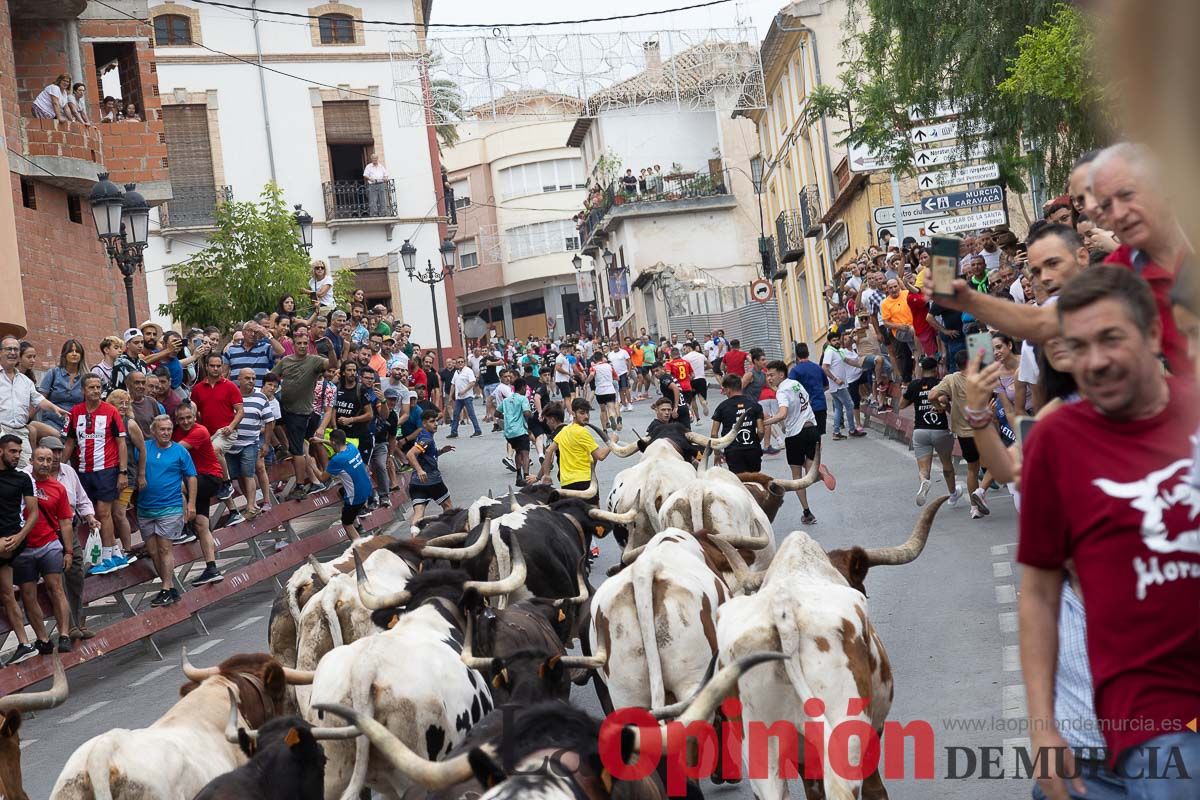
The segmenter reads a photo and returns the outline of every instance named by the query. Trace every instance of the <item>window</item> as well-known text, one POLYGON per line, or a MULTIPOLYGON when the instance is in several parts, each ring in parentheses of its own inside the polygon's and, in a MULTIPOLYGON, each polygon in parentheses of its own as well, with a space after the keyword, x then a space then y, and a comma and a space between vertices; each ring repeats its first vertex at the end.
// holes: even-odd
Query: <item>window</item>
POLYGON ((22 177, 20 181, 22 197, 22 203, 25 208, 36 210, 37 206, 35 186, 32 180, 22 177))
POLYGON ((475 267, 479 265, 478 250, 476 239, 472 238, 457 243, 458 253, 459 269, 467 269, 475 267))
POLYGON ((77 195, 68 195, 67 200, 68 218, 73 223, 82 224, 83 220, 80 197, 77 195))
POLYGON ((318 21, 321 44, 355 44, 354 18, 346 14, 327 14, 321 16, 318 21))
POLYGON ((456 180, 451 183, 451 188, 454 198, 454 208, 461 209, 471 206, 470 187, 469 180, 465 179, 456 180))
POLYGON ((572 220, 562 220, 539 223, 506 229, 505 235, 508 242, 508 256, 511 261, 554 253, 569 252, 579 249, 579 238, 572 220))
POLYGON ((576 158, 564 158, 509 167, 500 171, 502 197, 506 199, 525 195, 585 188, 585 179, 582 159, 576 158))
POLYGON ((186 16, 174 14, 163 14, 154 17, 154 34, 156 46, 173 46, 188 45, 192 43, 190 21, 186 16))

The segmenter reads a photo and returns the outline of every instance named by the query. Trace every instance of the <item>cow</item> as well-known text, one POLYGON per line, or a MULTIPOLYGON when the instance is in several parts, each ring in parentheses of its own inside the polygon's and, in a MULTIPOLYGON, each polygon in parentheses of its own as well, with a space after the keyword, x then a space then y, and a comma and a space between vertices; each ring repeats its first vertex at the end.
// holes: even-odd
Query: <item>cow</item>
MULTIPOLYGON (((751 573, 737 551, 718 536, 713 541, 725 553, 736 577, 738 591, 758 589, 753 595, 733 597, 718 610, 716 631, 721 663, 732 663, 746 654, 768 648, 784 653, 787 660, 739 681, 743 720, 765 724, 808 719, 803 704, 814 697, 823 702, 824 713, 819 716, 828 743, 829 733, 842 722, 854 720, 868 724, 880 735, 893 699, 894 685, 886 650, 867 616, 864 580, 871 566, 907 564, 922 552, 936 512, 947 498, 943 496, 925 509, 904 546, 867 549, 856 547, 827 553, 802 530, 788 535, 766 572, 751 573)), ((878 770, 860 782, 827 768, 819 785, 805 781, 806 797, 842 800, 853 798, 887 798, 878 770)), ((752 779, 756 799, 775 800, 789 796, 785 778, 781 777, 777 759, 768 764, 768 776, 752 779)), ((861 739, 850 737, 848 763, 860 764, 861 739)), ((823 751, 821 763, 829 763, 823 751)))
POLYGON ((495 706, 511 702, 530 703, 545 699, 569 700, 570 687, 566 666, 561 660, 566 652, 560 627, 567 617, 562 607, 549 600, 537 598, 522 601, 500 610, 486 606, 476 591, 464 594, 462 606, 466 619, 462 662, 488 677, 495 706))
MULTIPOLYGON (((472 589, 484 596, 498 596, 514 591, 525 579, 525 564, 519 543, 513 543, 513 571, 501 581, 472 581, 462 570, 430 569, 416 574, 402 590, 383 593, 375 591, 359 562, 356 569, 361 602, 390 626, 386 631, 331 650, 321 660, 313 676, 310 710, 303 716, 315 725, 321 722, 317 704, 337 703, 350 706, 380 722, 415 749, 434 759, 445 755, 494 705, 485 679, 461 661, 465 623, 460 605, 464 593, 472 589)), ((361 738, 354 743, 330 742, 326 749, 325 797, 354 800, 365 786, 390 798, 400 798, 409 786, 374 754, 366 741, 361 738)))
POLYGON ((0 797, 9 800, 30 800, 24 790, 21 766, 21 750, 19 732, 24 712, 54 708, 67 700, 69 692, 68 682, 59 656, 56 652, 53 656, 54 666, 54 675, 51 687, 47 691, 10 694, 0 699, 0 797))
POLYGON ((239 654, 226 659, 219 666, 203 669, 192 666, 183 652, 183 670, 189 681, 180 688, 181 699, 147 729, 112 729, 83 743, 67 760, 52 790, 51 800, 90 800, 94 798, 190 800, 215 777, 235 769, 247 761, 243 752, 224 737, 225 715, 230 690, 236 695, 243 716, 256 728, 279 713, 285 704, 287 683, 307 679, 282 665, 266 654, 239 654))
MULTIPOLYGON (((322 709, 350 721, 368 737, 375 750, 409 783, 427 789, 426 798, 454 798, 477 797, 481 800, 520 800, 533 797, 548 800, 574 800, 578 798, 634 800, 668 800, 662 776, 655 772, 637 781, 621 781, 607 771, 600 756, 601 722, 585 712, 562 703, 549 702, 513 708, 508 715, 493 714, 480 730, 489 735, 477 738, 473 730, 470 748, 438 762, 422 756, 371 716, 342 705, 321 705, 322 709)), ((687 703, 677 721, 685 726, 709 718, 744 673, 758 665, 782 658, 778 653, 757 653, 721 670, 687 703)), ((622 754, 628 764, 634 760, 643 736, 666 737, 663 728, 628 728, 619 732, 622 754)), ((689 787, 688 798, 700 796, 694 784, 689 787)))
POLYGON ((325 756, 320 744, 321 739, 355 738, 359 731, 351 725, 335 728, 315 728, 298 716, 292 715, 270 719, 258 730, 238 727, 238 709, 236 697, 230 690, 230 712, 226 730, 226 740, 239 746, 249 761, 231 772, 215 778, 196 796, 195 800, 322 800, 323 792, 325 756))

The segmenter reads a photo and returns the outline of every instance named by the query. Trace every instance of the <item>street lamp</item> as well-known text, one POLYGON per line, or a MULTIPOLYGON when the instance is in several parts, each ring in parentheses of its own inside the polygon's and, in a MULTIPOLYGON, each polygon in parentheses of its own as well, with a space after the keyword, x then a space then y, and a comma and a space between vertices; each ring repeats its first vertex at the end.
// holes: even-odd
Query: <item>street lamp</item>
POLYGON ((440 329, 437 318, 435 286, 452 274, 456 266, 456 254, 457 246, 447 237, 439 248, 442 263, 440 271, 435 271, 431 260, 427 259, 427 266, 425 270, 419 270, 416 265, 417 248, 406 239, 400 250, 401 259, 405 270, 410 279, 414 279, 429 286, 434 317, 434 326, 435 338, 438 354, 439 369, 444 367, 440 329))
POLYGON ((309 253, 313 245, 312 229, 313 225, 313 217, 303 209, 301 204, 295 204, 295 210, 294 219, 299 231, 301 246, 309 253))
POLYGON ((117 266, 123 277, 127 300, 129 327, 137 327, 133 285, 133 274, 143 267, 143 252, 148 240, 150 208, 133 183, 125 184, 125 193, 108 179, 109 173, 100 173, 96 184, 89 197, 98 238, 104 246, 110 261, 117 266))

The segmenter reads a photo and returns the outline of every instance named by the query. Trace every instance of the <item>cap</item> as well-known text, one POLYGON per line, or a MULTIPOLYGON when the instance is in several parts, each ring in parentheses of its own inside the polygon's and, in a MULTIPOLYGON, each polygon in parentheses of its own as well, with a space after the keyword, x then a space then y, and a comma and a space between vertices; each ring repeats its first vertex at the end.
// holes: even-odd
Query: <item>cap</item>
POLYGON ((384 395, 385 399, 400 399, 401 395, 400 391, 394 387, 389 387, 384 391, 384 395))
POLYGON ((46 447, 52 450, 64 450, 64 444, 61 439, 55 436, 44 436, 39 441, 39 446, 46 447))
POLYGON ((129 328, 124 331, 123 336, 123 342, 128 343, 132 338, 142 337, 143 334, 139 328, 129 328))

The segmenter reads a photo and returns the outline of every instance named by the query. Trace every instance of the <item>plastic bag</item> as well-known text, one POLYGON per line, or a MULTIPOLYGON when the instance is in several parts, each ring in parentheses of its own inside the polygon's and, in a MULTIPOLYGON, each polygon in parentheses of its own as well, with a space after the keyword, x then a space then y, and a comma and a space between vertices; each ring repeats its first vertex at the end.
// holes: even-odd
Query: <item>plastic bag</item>
POLYGON ((82 554, 82 564, 86 572, 102 561, 102 551, 99 525, 92 528, 85 542, 82 554))

